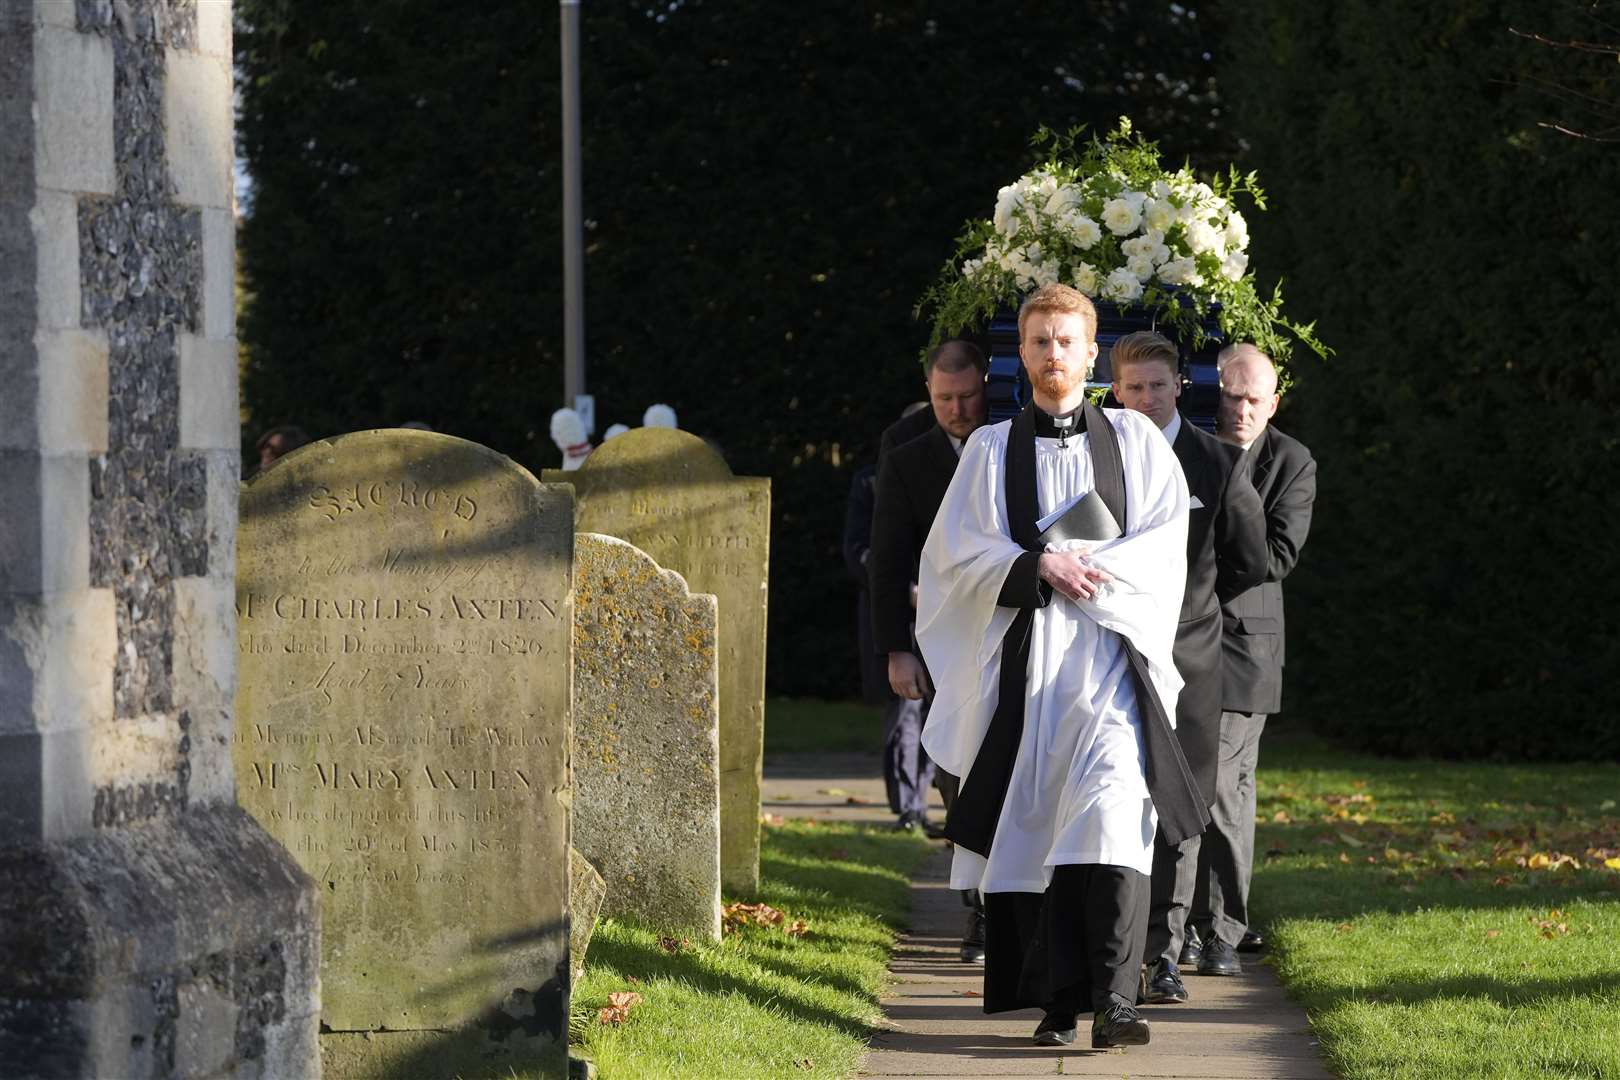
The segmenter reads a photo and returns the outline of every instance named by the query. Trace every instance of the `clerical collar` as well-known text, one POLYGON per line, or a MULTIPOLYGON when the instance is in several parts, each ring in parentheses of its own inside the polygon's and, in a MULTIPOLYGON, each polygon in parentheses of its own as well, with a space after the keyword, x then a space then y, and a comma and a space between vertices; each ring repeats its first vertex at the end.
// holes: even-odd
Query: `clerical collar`
POLYGON ((1076 408, 1069 416, 1060 418, 1046 412, 1039 407, 1032 404, 1035 436, 1039 437, 1059 439, 1061 445, 1067 445, 1068 439, 1079 435, 1084 428, 1083 406, 1076 408))
POLYGON ((1170 422, 1161 430, 1168 442, 1173 444, 1178 436, 1183 422, 1179 410, 1174 410, 1170 422))

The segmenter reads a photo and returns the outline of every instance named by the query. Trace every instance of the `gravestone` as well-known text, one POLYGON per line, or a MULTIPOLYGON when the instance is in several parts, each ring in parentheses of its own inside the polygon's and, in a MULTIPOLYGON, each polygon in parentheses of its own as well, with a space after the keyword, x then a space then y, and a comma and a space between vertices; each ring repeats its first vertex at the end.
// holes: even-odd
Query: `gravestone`
POLYGON ((569 850, 570 868, 570 964, 573 977, 576 981, 582 974, 589 946, 605 895, 606 885, 600 874, 574 847, 569 850))
POLYGON ((689 595, 685 581, 630 544, 606 535, 582 532, 576 536, 574 676, 574 844, 601 874, 607 887, 601 914, 634 917, 660 928, 695 933, 716 941, 720 935, 720 840, 716 626, 717 608, 714 596, 689 595))
POLYGON ((411 1074, 507 1075, 510 1065, 560 1076, 566 1069, 571 628, 572 497, 489 449, 441 434, 391 429, 351 434, 296 450, 243 487, 238 552, 237 606, 239 682, 234 758, 241 802, 316 880, 322 899, 322 1058, 332 1075, 411 1074))
POLYGON ((546 470, 544 480, 573 483, 576 493, 576 529, 620 538, 647 553, 662 567, 681 573, 691 591, 716 595, 719 607, 721 871, 724 887, 748 893, 758 888, 760 787, 763 726, 770 485, 767 478, 735 477, 722 459, 694 434, 671 429, 639 428, 597 447, 579 471, 546 470))

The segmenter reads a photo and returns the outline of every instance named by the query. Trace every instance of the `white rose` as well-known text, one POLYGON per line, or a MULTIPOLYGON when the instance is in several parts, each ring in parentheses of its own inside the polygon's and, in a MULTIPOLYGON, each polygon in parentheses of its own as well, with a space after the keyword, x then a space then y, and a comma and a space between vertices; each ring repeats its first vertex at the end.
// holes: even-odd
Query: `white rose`
POLYGON ((1225 234, 1226 246, 1231 249, 1245 249, 1250 241, 1245 218, 1238 210, 1232 209, 1228 216, 1225 228, 1225 234))
POLYGON ((1091 264, 1082 262, 1073 270, 1072 281, 1075 288, 1088 296, 1095 296, 1098 288, 1098 277, 1096 268, 1091 264))
POLYGON ((1222 245, 1224 235, 1215 229, 1206 219, 1198 218, 1186 225, 1185 239, 1189 249, 1195 255, 1213 251, 1222 245))
POLYGON ((1150 228, 1141 235, 1122 242, 1121 247, 1123 253, 1130 259, 1145 258, 1156 264, 1164 262, 1171 255, 1164 241, 1164 232, 1150 228))
POLYGON ((1177 222, 1176 207, 1166 199, 1155 198, 1146 203, 1143 213, 1144 221, 1149 229, 1165 232, 1177 222))
POLYGON ((1141 222, 1141 211, 1124 198, 1116 198, 1108 201, 1104 206, 1102 214, 1103 223, 1115 236, 1125 236, 1135 231, 1141 222))
POLYGON ((1056 284, 1059 280, 1059 263, 1055 260, 1048 260, 1039 265, 1034 275, 1038 285, 1045 285, 1056 284))
POLYGON ((1153 182, 1151 186, 1151 192, 1155 199, 1161 201, 1168 200, 1172 190, 1169 184, 1165 180, 1161 179, 1153 182))
POLYGON ((1150 280, 1154 274, 1155 266, 1151 256, 1145 254, 1132 257, 1128 259, 1125 268, 1137 279, 1142 282, 1150 280))
POLYGON ((1062 185, 1048 198, 1044 207, 1045 213, 1053 217, 1062 217, 1072 208, 1078 205, 1080 198, 1078 190, 1073 185, 1062 185))
POLYGON ((1083 214, 1075 214, 1070 218, 1069 229, 1071 237, 1076 246, 1083 250, 1091 249, 1100 239, 1102 235, 1100 226, 1093 220, 1083 214))
POLYGON ((1127 268, 1120 268, 1111 272, 1102 286, 1101 295, 1105 298, 1119 302, 1127 302, 1139 298, 1142 293, 1142 282, 1127 268))
POLYGON ((1167 260, 1158 270, 1159 279, 1171 285, 1199 285, 1204 280, 1197 270, 1195 260, 1190 257, 1167 260))
POLYGON ((993 220, 994 227, 1002 236, 1011 236, 1017 229, 1018 225, 1014 213, 1023 206, 1023 197, 1017 187, 1010 185, 999 189, 993 220))
POLYGON ((1248 255, 1242 251, 1234 250, 1225 257, 1220 268, 1221 276, 1234 281, 1241 279, 1246 270, 1248 262, 1248 255))

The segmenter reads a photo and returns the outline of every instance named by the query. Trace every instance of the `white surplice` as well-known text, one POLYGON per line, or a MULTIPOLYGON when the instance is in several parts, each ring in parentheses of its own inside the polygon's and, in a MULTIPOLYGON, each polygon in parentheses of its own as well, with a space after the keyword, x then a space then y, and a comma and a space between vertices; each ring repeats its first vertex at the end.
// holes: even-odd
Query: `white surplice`
MULTIPOLYGON (((1147 661, 1151 680, 1172 723, 1181 686, 1171 654, 1184 587, 1188 489, 1178 461, 1153 421, 1134 411, 1104 410, 1119 440, 1127 495, 1123 536, 1095 546, 1090 561, 1114 576, 1095 601, 1073 601, 1055 592, 1049 606, 1033 611, 1022 736, 988 860, 956 845, 950 887, 995 892, 1044 892, 1056 865, 1093 863, 1123 866, 1150 874, 1157 818, 1147 788, 1134 681, 1119 635, 1127 636, 1147 661)), ((996 603, 1008 571, 1023 550, 1009 535, 1005 483, 1009 421, 979 429, 969 438, 922 552, 916 634, 937 691, 922 738, 928 754, 941 767, 971 783, 973 763, 998 701, 1002 640, 1017 611, 996 603)), ((1056 438, 1036 438, 1037 516, 1043 517, 1095 487, 1093 463, 1084 429, 1062 448, 1056 438)))

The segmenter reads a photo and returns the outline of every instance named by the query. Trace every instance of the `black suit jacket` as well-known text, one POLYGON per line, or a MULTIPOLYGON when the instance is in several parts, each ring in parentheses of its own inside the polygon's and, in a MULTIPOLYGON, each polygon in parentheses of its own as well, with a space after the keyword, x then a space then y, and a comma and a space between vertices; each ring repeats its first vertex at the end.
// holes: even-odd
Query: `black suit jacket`
POLYGON ((1282 582, 1295 567, 1307 537, 1316 491, 1316 464, 1305 445, 1269 425, 1247 452, 1253 485, 1260 497, 1266 516, 1268 559, 1265 581, 1223 603, 1223 655, 1225 667, 1222 705, 1228 710, 1271 714, 1281 709, 1282 670, 1284 663, 1284 610, 1282 582))
POLYGON ((1188 764, 1205 799, 1214 800, 1223 690, 1221 603, 1260 583, 1266 575, 1267 558, 1265 518, 1260 499, 1250 481, 1242 451, 1209 435, 1184 417, 1172 448, 1182 467, 1194 505, 1189 514, 1186 585, 1174 649, 1174 662, 1185 683, 1176 705, 1177 736, 1188 764))
POLYGON ((925 407, 899 419, 884 430, 881 436, 878 457, 879 469, 889 452, 926 433, 937 426, 932 407, 925 407))
POLYGON ((915 615, 910 603, 910 589, 917 576, 922 548, 955 470, 958 458, 946 432, 935 424, 929 431, 883 454, 879 465, 868 563, 873 625, 873 647, 879 654, 913 650, 911 627, 915 615))

